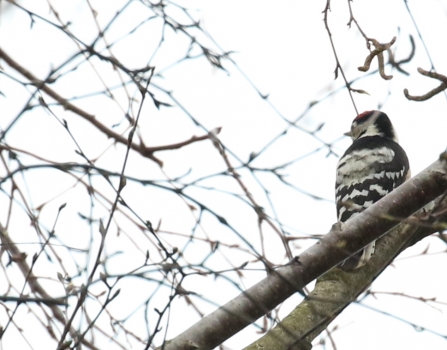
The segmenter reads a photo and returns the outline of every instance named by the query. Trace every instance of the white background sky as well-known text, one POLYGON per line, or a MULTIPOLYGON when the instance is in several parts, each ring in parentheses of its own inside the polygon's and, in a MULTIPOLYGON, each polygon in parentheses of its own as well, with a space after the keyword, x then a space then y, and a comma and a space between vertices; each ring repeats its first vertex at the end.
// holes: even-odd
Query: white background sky
MULTIPOLYGON (((232 54, 235 65, 228 60, 223 63, 229 74, 213 67, 202 58, 188 61, 172 67, 172 63, 184 55, 187 44, 183 37, 167 31, 166 42, 151 62, 164 77, 153 82, 175 92, 174 96, 208 130, 221 126, 220 141, 242 160, 247 160, 251 152, 258 152, 288 126, 280 116, 292 121, 303 113, 311 101, 318 101, 345 84, 340 76, 334 81, 335 60, 322 19, 326 1, 183 1, 219 46, 232 54), (269 95, 268 101, 261 99, 256 90, 269 95)), ((417 74, 417 66, 429 70, 430 62, 403 1, 352 2, 355 17, 366 34, 384 43, 397 35, 397 60, 406 57, 410 50, 408 35, 412 33, 416 43, 416 56, 405 68, 410 77, 393 70, 393 80, 384 81, 377 75, 366 77, 353 84, 353 88, 366 90, 370 95, 354 95, 359 112, 381 107, 392 119, 415 175, 433 162, 446 147, 447 99, 443 93, 424 103, 407 101, 402 92, 407 87, 412 95, 423 94, 440 83, 417 74)), ((333 193, 337 157, 322 150, 282 170, 290 182, 304 191, 323 198, 319 201, 284 186, 265 174, 259 176, 269 190, 279 219, 292 234, 324 234, 336 220, 333 193)), ((447 340, 426 331, 417 332, 408 324, 353 303, 332 324, 342 328, 332 334, 339 349, 444 349, 447 340)), ((31 29, 29 16, 3 2, 0 23, 0 47, 40 79, 75 52, 77 47, 55 29, 38 20, 31 29)), ((447 303, 446 254, 437 254, 446 248, 437 238, 428 238, 408 250, 373 283, 372 290, 399 292, 418 297, 432 298, 447 303), (430 254, 414 259, 402 258, 419 254, 427 248, 430 254)), ((42 109, 36 109, 19 120, 6 138, 8 144, 62 162, 81 161, 74 151, 74 144, 57 121, 42 109)), ((123 191, 126 200, 137 213, 155 223, 161 220, 163 230, 188 233, 194 222, 190 213, 176 196, 130 183, 123 191)), ((334 143, 334 151, 341 155, 351 142, 341 134, 347 131, 356 114, 346 90, 340 90, 311 109, 297 125, 309 131, 324 123, 318 137, 328 143, 334 143)), ((179 108, 157 110, 146 100, 139 127, 147 146, 175 143, 206 132, 191 122, 179 108)), ((408 2, 437 71, 447 75, 447 1, 408 2)), ((368 53, 364 40, 355 27, 348 29, 349 11, 346 1, 332 2, 329 21, 339 60, 349 80, 366 75, 358 70, 368 53)), ((51 228, 58 206, 68 203, 57 226, 65 244, 86 248, 90 239, 88 227, 78 219, 78 211, 88 215, 90 201, 83 188, 64 193, 44 207, 40 217, 42 224, 51 228)), ((174 152, 160 152, 165 174, 172 178, 191 172, 184 181, 225 170, 223 162, 210 142, 206 141, 174 152)), ((383 295, 376 299, 368 296, 364 304, 447 336, 447 307, 441 305, 431 308, 422 302, 400 297, 383 295)), ((204 190, 191 190, 191 194, 219 212, 251 242, 259 247, 257 222, 251 210, 229 196, 204 190)), ((306 154, 321 146, 321 142, 293 128, 253 163, 260 168, 282 164, 306 154)), ((156 24, 149 24, 112 48, 115 56, 128 66, 138 69, 146 64, 157 43, 156 24)), ((34 208, 56 196, 73 184, 73 180, 54 171, 41 170, 24 175, 22 183, 34 208)), ((64 21, 71 21, 70 30, 88 44, 98 32, 85 2, 51 1, 64 21)), ((110 143, 76 116, 55 107, 56 116, 67 120, 75 138, 90 158, 98 157, 110 143)), ((80 96, 103 88, 89 65, 85 65, 52 87, 65 97, 80 96)), ((0 75, 0 89, 6 96, 0 98, 0 128, 5 129, 29 97, 23 87, 0 75)), ((220 280, 186 279, 184 287, 221 304, 236 296, 240 292, 220 280)), ((72 102, 96 116, 109 127, 124 120, 118 105, 103 97, 81 99, 72 102)), ((124 253, 111 260, 110 268, 115 273, 129 271, 144 260, 144 251, 130 254, 133 244, 111 235, 107 254, 121 249, 124 253)), ((199 318, 180 300, 173 306, 168 337, 172 338, 199 318)), ((134 154, 129 159, 126 174, 140 178, 161 179, 166 177, 155 164, 134 154)), ((109 42, 123 36, 147 15, 134 5, 106 35, 109 42)), ((118 303, 112 310, 124 317, 141 303, 134 290, 146 292, 136 281, 125 280, 129 288, 122 287, 122 296, 129 304, 118 303)), ((37 241, 23 211, 13 217, 9 231, 17 242, 37 241)), ((124 147, 110 147, 96 165, 119 172, 124 156, 124 147)), ((217 240, 232 242, 239 241, 212 218, 205 217, 205 230, 217 240)), ((92 2, 102 26, 116 13, 120 1, 92 2)), ((225 343, 232 349, 240 349, 260 336, 250 327, 225 343)), ((267 256, 276 263, 284 262, 284 253, 276 236, 268 230, 267 256)), ((241 174, 257 200, 273 215, 263 191, 248 173, 241 174)), ((4 349, 27 348, 18 332, 11 326, 2 343, 4 349)), ((18 1, 26 8, 52 19, 47 1, 18 1)), ((117 73, 93 58, 93 63, 109 86, 118 84, 117 73)), ((233 180, 218 178, 201 184, 240 193, 233 180)), ((191 263, 205 255, 200 246, 184 251, 191 263)), ((6 222, 8 199, 5 194, 0 200, 0 221, 6 222)), ((56 279, 56 271, 43 264, 35 267, 41 274, 56 279)), ((244 284, 247 288, 263 277, 262 273, 248 273, 244 284)), ((22 307, 17 319, 22 327, 32 320, 22 307)), ((283 317, 300 299, 295 296, 280 310, 283 317)), ((98 180, 94 185, 109 196, 113 193, 105 182, 98 180)), ((236 266, 247 260, 247 255, 230 252, 236 266)), ((48 283, 56 296, 64 293, 58 282, 48 283)), ((216 307, 197 300, 203 312, 212 312, 216 307)), ((97 205, 94 216, 105 218, 109 212, 97 205)), ((116 90, 116 99, 125 107, 126 99, 121 90, 116 90)), ((43 338, 37 349, 51 348, 52 341, 43 338)), ((166 294, 155 297, 152 307, 166 302, 166 294)), ((26 331, 29 339, 42 338, 42 332, 26 331)), ((24 247, 31 258, 38 247, 24 247)), ((160 100, 171 103, 166 96, 154 89, 160 100)), ((140 317, 127 324, 138 329, 140 317)), ((117 130, 124 133, 127 123, 123 122, 117 130)), ((219 269, 225 263, 216 258, 215 265, 219 269)), ((302 248, 315 241, 299 241, 302 248)), ((123 222, 131 234, 136 228, 123 222)), ((4 313, 0 317, 1 325, 6 319, 4 313)), ((371 71, 378 66, 374 58, 371 71)), ((329 343, 321 348, 332 349, 329 343)))

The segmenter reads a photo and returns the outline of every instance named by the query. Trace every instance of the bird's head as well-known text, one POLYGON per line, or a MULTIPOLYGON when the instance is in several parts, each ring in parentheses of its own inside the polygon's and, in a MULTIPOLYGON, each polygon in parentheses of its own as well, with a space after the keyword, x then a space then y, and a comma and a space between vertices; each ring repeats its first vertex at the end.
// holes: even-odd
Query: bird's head
POLYGON ((383 137, 388 138, 398 143, 398 138, 393 126, 390 120, 386 114, 380 111, 375 110, 371 111, 366 111, 360 114, 353 120, 350 131, 344 134, 345 135, 351 137, 353 141, 363 137, 372 136, 379 136, 383 137))

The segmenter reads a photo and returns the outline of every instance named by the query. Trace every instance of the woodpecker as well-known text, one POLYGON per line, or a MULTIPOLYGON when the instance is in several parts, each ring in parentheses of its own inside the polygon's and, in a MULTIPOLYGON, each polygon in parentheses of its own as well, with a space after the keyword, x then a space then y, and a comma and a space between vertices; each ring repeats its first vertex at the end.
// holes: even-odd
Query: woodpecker
MULTIPOLYGON (((335 191, 338 222, 345 222, 351 217, 366 209, 407 180, 410 176, 409 162, 406 153, 398 143, 398 137, 388 116, 383 112, 374 110, 364 112, 356 117, 352 123, 350 132, 344 134, 351 137, 353 142, 340 159, 337 165, 335 191)), ((375 249, 375 241, 357 253, 344 261, 339 267, 345 270, 350 271, 362 266, 370 259, 375 249)))

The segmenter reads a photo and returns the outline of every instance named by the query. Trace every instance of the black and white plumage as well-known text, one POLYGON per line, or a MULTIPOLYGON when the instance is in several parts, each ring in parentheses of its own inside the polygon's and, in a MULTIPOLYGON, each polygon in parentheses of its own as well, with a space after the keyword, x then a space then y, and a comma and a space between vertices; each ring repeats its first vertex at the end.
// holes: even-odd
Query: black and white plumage
MULTIPOLYGON (((344 222, 373 204, 407 180, 410 176, 409 162, 405 152, 399 144, 396 133, 387 115, 379 111, 367 111, 357 116, 352 123, 351 131, 345 134, 353 139, 353 143, 339 160, 337 167, 335 191, 336 195, 337 213, 338 221, 344 222)), ((346 270, 352 270, 365 264, 374 252, 375 241, 343 262, 340 267, 346 270)))

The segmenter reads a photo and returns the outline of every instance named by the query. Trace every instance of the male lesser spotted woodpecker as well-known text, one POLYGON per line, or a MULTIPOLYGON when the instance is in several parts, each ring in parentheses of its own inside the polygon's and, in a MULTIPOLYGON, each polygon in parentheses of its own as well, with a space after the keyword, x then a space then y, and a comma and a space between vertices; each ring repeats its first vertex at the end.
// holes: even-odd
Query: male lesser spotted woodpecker
MULTIPOLYGON (((379 111, 366 111, 355 118, 352 123, 350 132, 344 135, 352 137, 353 143, 339 160, 337 168, 335 189, 338 221, 343 222, 369 207, 404 182, 410 177, 409 163, 405 152, 398 143, 397 135, 387 115, 379 111)), ((352 270, 363 265, 369 260, 375 249, 375 241, 343 262, 340 267, 345 270, 352 270)))

